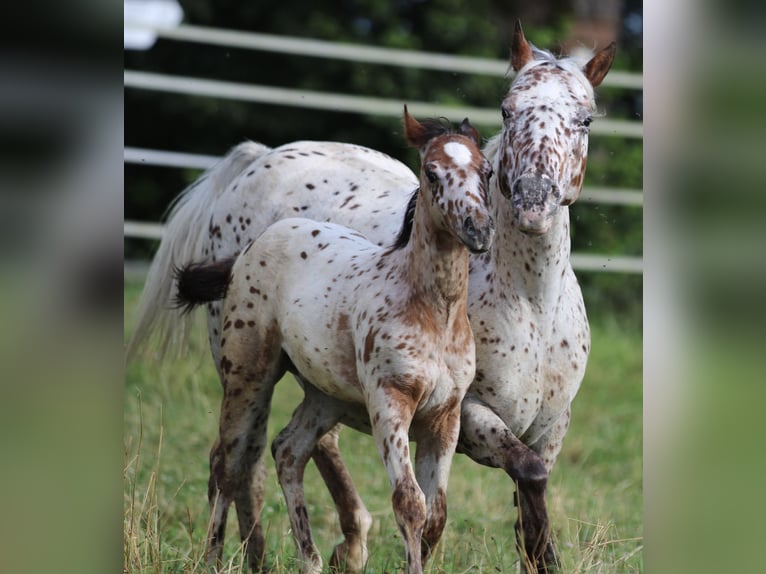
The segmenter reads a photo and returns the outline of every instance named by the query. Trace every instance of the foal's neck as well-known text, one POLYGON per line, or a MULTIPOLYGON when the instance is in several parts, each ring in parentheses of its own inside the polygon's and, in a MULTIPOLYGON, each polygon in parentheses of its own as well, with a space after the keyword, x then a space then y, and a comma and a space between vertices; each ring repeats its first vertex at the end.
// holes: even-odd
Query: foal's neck
POLYGON ((428 207, 424 198, 420 198, 414 214, 412 234, 408 243, 400 252, 403 277, 414 297, 422 298, 427 304, 432 304, 437 310, 446 311, 455 304, 466 305, 467 293, 469 254, 467 248, 446 230, 438 229, 428 214, 428 207))

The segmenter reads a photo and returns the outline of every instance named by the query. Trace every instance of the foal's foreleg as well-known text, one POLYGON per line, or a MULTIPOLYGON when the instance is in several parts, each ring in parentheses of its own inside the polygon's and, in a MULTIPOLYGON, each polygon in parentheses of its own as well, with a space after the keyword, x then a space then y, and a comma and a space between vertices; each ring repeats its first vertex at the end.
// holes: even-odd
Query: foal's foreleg
POLYGON ((449 474, 459 432, 460 400, 456 397, 432 418, 425 429, 418 437, 417 449, 415 462, 417 479, 425 495, 427 512, 422 541, 421 554, 423 562, 427 561, 441 537, 446 523, 447 513, 446 497, 449 474))
POLYGON ((373 519, 364 504, 341 457, 338 445, 340 426, 336 425, 333 429, 322 437, 317 444, 313 454, 313 459, 335 503, 345 541, 335 547, 330 562, 330 570, 355 574, 361 573, 368 558, 366 539, 373 519))
POLYGON ((519 513, 519 518, 515 526, 518 550, 520 554, 523 572, 548 572, 558 565, 551 536, 545 496, 547 487, 548 472, 540 456, 516 437, 499 417, 489 407, 472 397, 466 397, 463 401, 461 412, 461 432, 457 450, 466 454, 479 463, 491 467, 504 469, 517 485, 519 513))
POLYGON ((384 383, 378 385, 368 407, 372 425, 372 432, 377 448, 385 466, 392 488, 392 504, 397 524, 405 542, 408 574, 421 574, 423 570, 421 554, 421 541, 426 519, 426 505, 425 496, 418 484, 410 461, 409 442, 409 429, 415 409, 415 405, 411 395, 384 383))

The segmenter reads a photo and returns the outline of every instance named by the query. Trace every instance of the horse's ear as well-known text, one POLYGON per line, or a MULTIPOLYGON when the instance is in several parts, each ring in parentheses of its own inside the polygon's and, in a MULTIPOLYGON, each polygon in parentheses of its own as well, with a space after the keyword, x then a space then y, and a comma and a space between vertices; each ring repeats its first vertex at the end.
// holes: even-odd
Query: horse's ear
POLYGON ((517 72, 533 59, 533 55, 532 50, 525 37, 522 28, 520 20, 516 19, 513 36, 511 54, 511 64, 513 69, 517 72))
POLYGON ((614 60, 616 52, 616 43, 612 42, 605 48, 600 51, 584 66, 583 71, 586 76, 593 87, 600 85, 610 69, 614 60))
POLYGON ((481 147, 481 137, 479 132, 470 122, 468 118, 465 118, 459 126, 459 133, 467 137, 473 141, 479 147, 481 147))
POLYGON ((409 114, 406 104, 404 106, 404 123, 405 135, 408 143, 412 146, 420 148, 428 142, 429 138, 426 127, 424 126, 409 114))

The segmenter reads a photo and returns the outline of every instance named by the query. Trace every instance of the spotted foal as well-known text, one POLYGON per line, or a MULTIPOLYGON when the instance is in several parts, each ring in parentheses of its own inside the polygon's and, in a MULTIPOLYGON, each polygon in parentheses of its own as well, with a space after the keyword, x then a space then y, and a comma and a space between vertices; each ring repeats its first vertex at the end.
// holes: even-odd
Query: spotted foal
MULTIPOLYGON (((372 434, 391 483, 393 510, 406 547, 407 572, 418 574, 445 527, 448 475, 459 432, 460 402, 475 373, 474 344, 466 311, 469 253, 487 252, 494 232, 486 191, 491 167, 479 150, 479 133, 465 120, 456 134, 437 121, 419 122, 405 112, 405 130, 408 143, 419 148, 421 157, 420 189, 410 205, 410 216, 393 247, 379 248, 351 229, 334 224, 291 218, 273 224, 231 263, 187 266, 179 275, 179 299, 188 305, 219 296, 220 290, 200 295, 217 273, 219 289, 230 280, 223 304, 220 371, 224 390, 218 447, 212 462, 211 558, 220 558, 226 507, 248 495, 253 470, 263 454, 272 389, 287 369, 302 380, 306 396, 287 425, 272 446, 303 573, 321 573, 322 560, 312 540, 302 484, 304 469, 320 438, 341 422, 372 434), (417 442, 414 472, 410 464, 409 439, 417 442)), ((254 521, 246 512, 239 515, 241 532, 248 533, 254 521)), ((261 561, 263 549, 255 547, 251 559, 261 561)))

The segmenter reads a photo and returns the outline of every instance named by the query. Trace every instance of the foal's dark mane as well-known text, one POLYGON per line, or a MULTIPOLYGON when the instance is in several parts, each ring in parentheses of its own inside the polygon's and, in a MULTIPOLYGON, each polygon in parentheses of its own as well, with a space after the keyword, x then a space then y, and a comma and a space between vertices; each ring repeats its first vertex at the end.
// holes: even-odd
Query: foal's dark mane
MULTIPOLYGON (((409 242, 412 233, 414 214, 418 196, 420 189, 418 188, 412 194, 410 198, 405 212, 401 229, 390 249, 395 250, 404 248, 409 242)), ((430 140, 438 136, 452 134, 456 133, 451 124, 447 118, 429 118, 419 122, 424 129, 424 135, 430 140)))
POLYGON ((425 119, 420 122, 421 126, 425 128, 424 135, 427 135, 427 140, 430 140, 438 136, 457 133, 454 129, 448 118, 442 117, 438 118, 429 118, 425 119))
POLYGON ((420 189, 418 187, 412 194, 409 200, 400 231, 395 241, 390 248, 392 251, 402 249, 408 244, 412 233, 416 204, 420 189))

